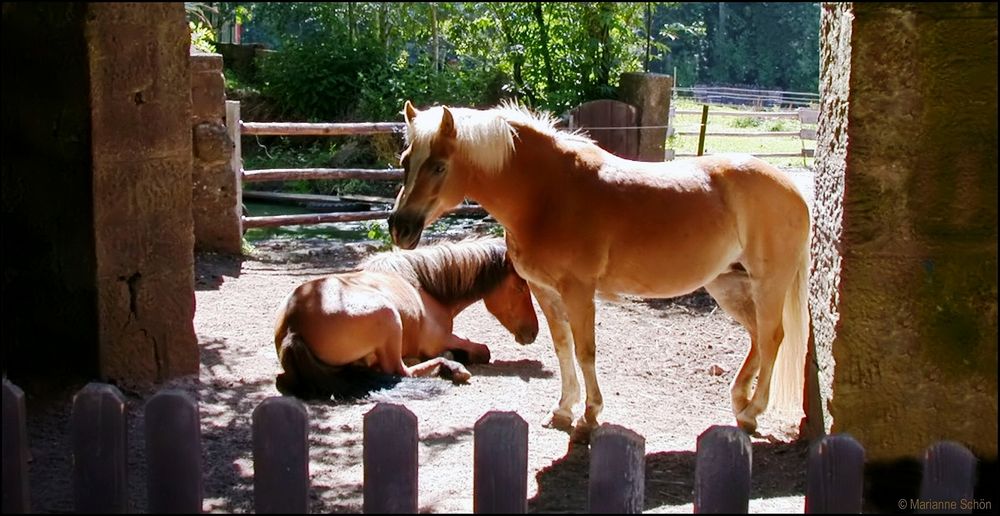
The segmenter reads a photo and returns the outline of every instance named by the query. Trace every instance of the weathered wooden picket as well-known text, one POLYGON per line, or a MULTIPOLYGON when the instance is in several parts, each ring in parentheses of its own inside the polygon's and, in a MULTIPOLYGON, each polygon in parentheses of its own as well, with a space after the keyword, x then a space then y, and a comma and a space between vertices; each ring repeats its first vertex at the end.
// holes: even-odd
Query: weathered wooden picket
MULTIPOLYGON (((74 499, 77 512, 127 513, 127 428, 125 399, 114 386, 92 382, 75 395, 71 418, 74 499)), ((162 389, 145 404, 145 435, 148 466, 148 508, 151 513, 201 512, 203 496, 199 407, 187 392, 162 389)), ((259 404, 252 414, 255 510, 259 513, 307 512, 309 495, 309 424, 304 404, 293 397, 271 397, 259 404)), ((363 417, 364 513, 416 513, 418 509, 418 430, 416 416, 402 405, 379 403, 363 417)), ((480 418, 474 428, 474 513, 526 513, 527 507, 528 425, 517 413, 490 411, 480 418)), ((734 426, 712 426, 698 438, 693 505, 695 513, 747 513, 750 497, 752 449, 748 435, 734 426)), ((640 513, 644 507, 645 471, 645 438, 623 427, 604 423, 592 436, 588 502, 592 513, 640 513)), ((843 434, 826 436, 810 449, 804 510, 808 513, 860 513, 862 500, 864 450, 852 437, 843 434)), ((30 513, 25 405, 22 389, 3 379, 3 513, 30 513)), ((925 452, 920 499, 924 502, 955 502, 972 499, 977 459, 964 447, 954 442, 938 442, 925 452)))

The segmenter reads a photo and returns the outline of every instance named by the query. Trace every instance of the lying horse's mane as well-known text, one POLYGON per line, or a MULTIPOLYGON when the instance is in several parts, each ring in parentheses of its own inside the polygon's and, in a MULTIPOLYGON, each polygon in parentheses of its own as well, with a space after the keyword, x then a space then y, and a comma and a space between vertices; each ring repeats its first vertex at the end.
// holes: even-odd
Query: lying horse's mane
POLYGON ((377 254, 364 261, 361 266, 363 270, 398 273, 416 287, 423 289, 436 299, 445 304, 480 299, 496 288, 508 273, 505 262, 506 246, 502 238, 467 240, 455 243, 443 243, 406 251, 400 250, 377 254))
MULTIPOLYGON (((465 108, 449 108, 454 118, 457 137, 457 151, 487 173, 495 173, 502 169, 514 148, 514 139, 519 135, 516 125, 556 139, 592 143, 590 139, 577 132, 567 132, 556 127, 558 120, 546 112, 533 112, 524 106, 508 101, 492 109, 480 110, 465 108)), ((419 112, 406 130, 406 144, 429 145, 437 133, 443 114, 443 107, 437 106, 419 112)))

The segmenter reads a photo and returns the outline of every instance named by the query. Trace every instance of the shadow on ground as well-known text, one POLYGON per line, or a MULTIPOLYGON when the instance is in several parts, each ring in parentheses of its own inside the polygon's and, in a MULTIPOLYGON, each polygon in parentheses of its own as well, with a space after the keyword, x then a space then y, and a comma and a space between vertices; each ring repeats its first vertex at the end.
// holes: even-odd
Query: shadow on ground
MULTIPOLYGON (((538 495, 528 500, 528 511, 538 513, 555 512, 584 513, 589 511, 588 495, 589 485, 590 447, 570 445, 567 454, 536 474, 538 495)), ((808 447, 806 443, 770 443, 758 442, 752 444, 751 499, 796 496, 804 496, 808 447)), ((645 456, 645 478, 644 507, 646 511, 667 505, 681 505, 693 503, 696 453, 691 451, 654 452, 645 456)))

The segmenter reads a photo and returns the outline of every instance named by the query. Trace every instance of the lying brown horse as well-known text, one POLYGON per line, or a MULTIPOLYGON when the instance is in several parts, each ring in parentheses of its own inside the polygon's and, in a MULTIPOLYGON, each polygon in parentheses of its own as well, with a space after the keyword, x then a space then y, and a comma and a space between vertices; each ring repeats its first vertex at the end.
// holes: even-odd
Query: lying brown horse
POLYGON ((801 415, 807 330, 810 217, 807 203, 789 176, 773 166, 749 155, 713 156, 663 163, 627 161, 605 151, 588 138, 558 130, 553 118, 510 105, 489 110, 437 107, 419 111, 406 102, 407 147, 401 155, 405 178, 388 225, 396 245, 409 250, 417 245, 423 228, 466 197, 475 200, 504 226, 510 254, 518 273, 527 280, 547 319, 561 370, 562 394, 550 421, 556 427, 569 427, 580 392, 573 358, 579 363, 586 390, 586 407, 574 430, 575 440, 586 441, 604 405, 595 368, 595 294, 630 294, 645 297, 675 297, 704 286, 724 310, 749 331, 750 347, 731 388, 732 411, 738 424, 749 433, 756 430, 758 416, 767 408, 774 379, 777 402, 801 415))
POLYGON ((378 254, 365 261, 358 271, 336 274, 308 281, 297 287, 280 307, 275 332, 275 345, 283 370, 276 382, 280 392, 305 398, 327 398, 357 391, 353 382, 362 381, 372 373, 400 377, 431 376, 444 367, 458 383, 472 376, 462 364, 441 356, 445 351, 460 350, 474 363, 489 362, 489 347, 452 334, 453 319, 468 306, 481 299, 489 311, 522 343, 531 343, 538 333, 538 324, 527 283, 515 271, 507 256, 504 240, 495 238, 440 244, 413 251, 398 251, 378 254), (411 358, 423 360, 411 366, 404 361, 411 358))

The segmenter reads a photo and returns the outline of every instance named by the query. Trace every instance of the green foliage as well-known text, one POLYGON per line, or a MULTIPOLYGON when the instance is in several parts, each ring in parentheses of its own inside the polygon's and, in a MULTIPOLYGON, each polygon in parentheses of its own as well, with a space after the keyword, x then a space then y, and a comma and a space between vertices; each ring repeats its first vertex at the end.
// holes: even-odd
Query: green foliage
POLYGON ((724 2, 654 3, 654 25, 675 30, 661 30, 656 39, 668 44, 671 50, 651 65, 651 71, 673 75, 676 68, 676 84, 686 87, 696 84, 756 85, 764 88, 812 92, 817 91, 819 70, 819 31, 820 3, 776 2, 724 2))
POLYGON ((241 238, 241 254, 244 256, 253 256, 256 251, 256 247, 252 243, 248 241, 245 236, 241 238))
POLYGON ((768 122, 766 130, 771 132, 782 131, 787 131, 789 124, 788 120, 784 119, 773 119, 768 122))
POLYGON ((763 119, 755 117, 735 117, 731 122, 731 126, 738 128, 754 128, 759 127, 763 124, 763 119))
POLYGON ((189 22, 189 25, 191 33, 191 45, 200 50, 209 53, 215 53, 216 49, 211 35, 211 31, 208 27, 196 22, 189 22))
POLYGON ((364 224, 368 239, 380 242, 378 249, 380 251, 390 250, 393 246, 392 240, 386 221, 378 220, 373 221, 369 221, 364 224))
POLYGON ((260 71, 263 82, 262 92, 281 106, 284 115, 298 120, 313 121, 340 120, 353 117, 364 83, 364 72, 383 60, 377 47, 366 44, 351 46, 341 44, 333 38, 316 37, 305 41, 289 43, 281 52, 272 55, 263 60, 260 71))

